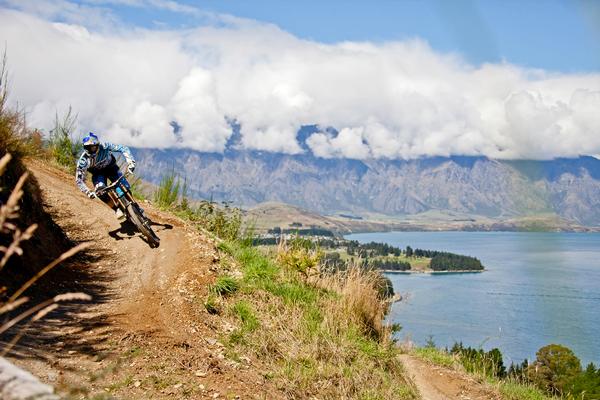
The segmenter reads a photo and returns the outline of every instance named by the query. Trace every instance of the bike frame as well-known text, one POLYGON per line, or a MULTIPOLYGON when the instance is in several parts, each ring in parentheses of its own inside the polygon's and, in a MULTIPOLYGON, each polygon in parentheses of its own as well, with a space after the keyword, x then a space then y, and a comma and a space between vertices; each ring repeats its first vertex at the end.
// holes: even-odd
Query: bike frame
POLYGON ((120 176, 120 177, 109 185, 100 189, 95 192, 98 197, 106 193, 110 197, 114 204, 121 208, 124 213, 128 214, 128 206, 135 202, 132 196, 130 190, 126 186, 122 184, 121 180, 126 178, 130 174, 125 174, 120 176), (117 186, 120 187, 124 194, 124 195, 120 197, 116 194, 116 190, 115 190, 117 186))

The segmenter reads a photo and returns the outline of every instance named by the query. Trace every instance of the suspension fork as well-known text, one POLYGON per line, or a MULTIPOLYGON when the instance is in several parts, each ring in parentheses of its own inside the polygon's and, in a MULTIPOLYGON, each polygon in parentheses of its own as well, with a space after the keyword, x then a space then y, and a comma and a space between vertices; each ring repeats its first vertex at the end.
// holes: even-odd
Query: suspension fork
POLYGON ((114 196, 118 203, 122 208, 125 213, 127 213, 127 212, 129 205, 133 203, 134 201, 129 190, 123 185, 119 185, 120 189, 123 191, 124 195, 120 197, 116 195, 116 190, 111 193, 114 196))

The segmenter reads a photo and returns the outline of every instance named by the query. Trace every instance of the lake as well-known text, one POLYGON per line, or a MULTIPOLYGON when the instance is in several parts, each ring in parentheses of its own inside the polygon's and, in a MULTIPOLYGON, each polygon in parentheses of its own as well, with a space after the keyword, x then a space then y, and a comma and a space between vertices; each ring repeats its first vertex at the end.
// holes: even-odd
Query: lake
POLYGON ((525 358, 532 360, 540 347, 553 343, 562 344, 572 349, 584 364, 591 361, 600 363, 600 233, 450 232, 388 232, 347 235, 347 239, 363 242, 383 242, 396 246, 448 251, 478 257, 488 271, 477 274, 386 274, 392 280, 395 291, 405 296, 402 301, 394 304, 388 318, 392 322, 400 323, 403 327, 398 335, 399 339, 408 338, 423 346, 430 335, 438 347, 451 346, 456 340, 473 347, 488 349, 498 347, 504 355, 505 363, 520 362, 525 358))

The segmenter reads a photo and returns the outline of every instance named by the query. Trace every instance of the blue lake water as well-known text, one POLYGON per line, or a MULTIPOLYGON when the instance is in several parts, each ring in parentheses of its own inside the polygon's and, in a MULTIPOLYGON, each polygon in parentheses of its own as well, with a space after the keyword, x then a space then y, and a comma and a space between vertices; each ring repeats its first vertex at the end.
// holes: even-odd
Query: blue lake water
POLYGON ((448 251, 478 257, 488 270, 479 274, 453 274, 439 275, 417 274, 388 274, 396 292, 404 296, 403 301, 394 304, 388 318, 404 327, 398 335, 401 340, 406 337, 423 346, 431 334, 437 346, 450 346, 457 340, 474 347, 487 349, 498 347, 502 352, 506 362, 520 362, 525 358, 534 359, 536 351, 542 346, 552 343, 562 344, 572 349, 583 362, 600 362, 600 234, 555 233, 467 232, 387 232, 349 235, 345 238, 362 242, 383 242, 396 246, 448 251))

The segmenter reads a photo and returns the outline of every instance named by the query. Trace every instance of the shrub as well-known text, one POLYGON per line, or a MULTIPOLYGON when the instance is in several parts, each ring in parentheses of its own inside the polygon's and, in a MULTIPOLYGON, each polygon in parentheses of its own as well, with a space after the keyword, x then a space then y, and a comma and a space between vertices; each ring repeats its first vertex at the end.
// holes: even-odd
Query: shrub
POLYGON ((469 347, 464 347, 462 343, 455 343, 450 351, 453 354, 457 355, 460 361, 467 371, 468 372, 482 374, 486 376, 501 378, 506 377, 506 369, 503 363, 502 355, 499 349, 495 348, 487 352, 482 349, 476 349, 469 347))
POLYGON ((277 251, 277 261, 287 269, 300 274, 306 279, 313 275, 318 274, 319 270, 319 264, 322 257, 322 252, 317 248, 315 246, 312 241, 304 239, 296 238, 288 242, 284 240, 280 241, 277 251))
POLYGON ((208 201, 202 201, 194 212, 195 216, 205 228, 219 237, 225 240, 234 240, 239 239, 242 229, 242 217, 240 208, 231 207, 226 201, 220 206, 208 201))
POLYGON ((554 344, 540 348, 536 354, 536 359, 529 367, 527 371, 528 378, 539 388, 547 391, 552 394, 564 394, 568 384, 578 376, 581 372, 581 365, 580 361, 570 349, 565 346, 554 344))
POLYGON ((158 206, 164 209, 173 207, 177 202, 179 197, 180 191, 180 181, 174 171, 174 170, 167 174, 162 177, 159 185, 154 195, 154 200, 158 206))
POLYGON ((594 364, 590 363, 583 372, 578 375, 568 383, 567 390, 569 393, 577 398, 588 399, 593 399, 600 398, 600 368, 596 368, 594 364))

